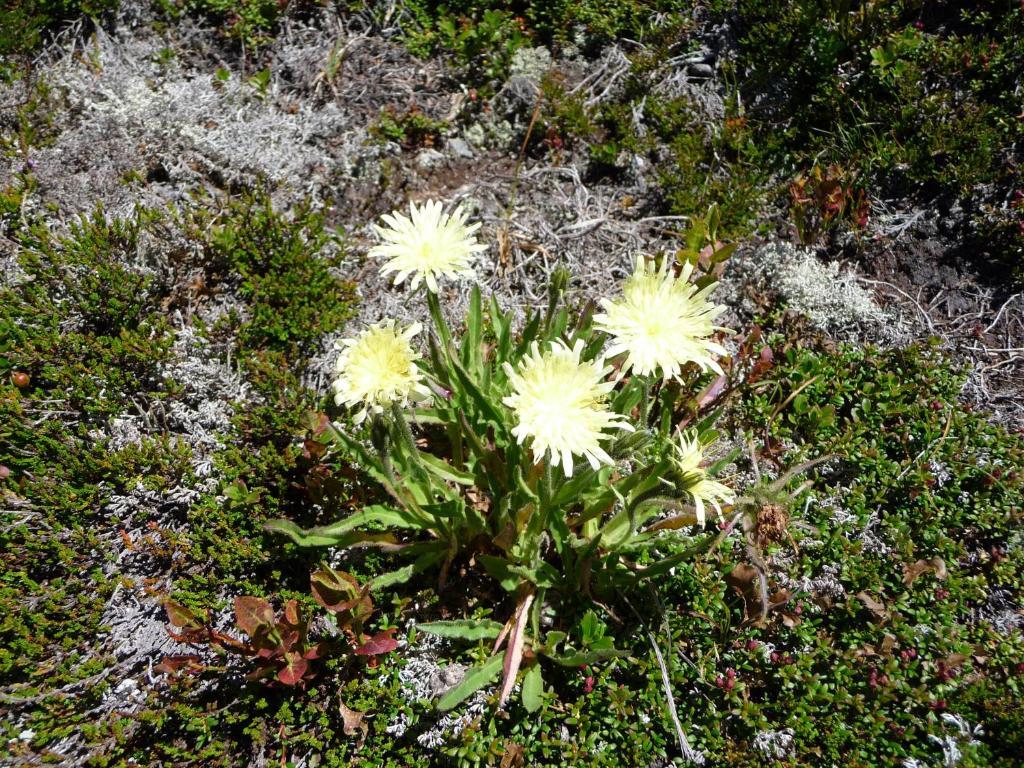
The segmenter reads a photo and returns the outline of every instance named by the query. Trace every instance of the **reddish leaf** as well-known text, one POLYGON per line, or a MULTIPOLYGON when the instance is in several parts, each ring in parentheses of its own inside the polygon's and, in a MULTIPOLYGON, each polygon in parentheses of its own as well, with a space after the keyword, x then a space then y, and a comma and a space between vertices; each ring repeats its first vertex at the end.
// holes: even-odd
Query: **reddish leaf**
POLYGON ((723 375, 719 375, 708 385, 698 398, 698 407, 702 408, 715 400, 724 390, 728 381, 727 377, 723 375))
POLYGON ((280 669, 277 674, 278 679, 285 685, 298 685, 303 679, 308 671, 309 666, 307 660, 303 658, 301 654, 290 652, 285 655, 285 666, 280 669))
POLYGON ((178 643, 187 644, 203 644, 209 642, 210 636, 209 631, 204 627, 186 629, 178 633, 168 628, 168 635, 178 643))
POLYGON ((354 653, 358 655, 373 656, 389 653, 397 648, 398 642, 392 637, 396 629, 392 628, 381 632, 366 640, 362 645, 355 649, 354 653))
POLYGON ((202 671, 205 667, 200 656, 188 654, 190 655, 167 655, 153 668, 158 672, 166 674, 170 676, 175 676, 182 671, 195 672, 202 671))
POLYGON ((748 383, 753 383, 761 379, 764 375, 770 371, 774 363, 774 356, 770 347, 766 346, 760 350, 757 362, 753 366, 747 378, 748 383))
POLYGON ((322 657, 326 650, 326 645, 323 643, 319 643, 304 651, 306 652, 302 656, 308 660, 314 660, 322 657))
POLYGON ((169 622, 176 627, 186 629, 199 629, 202 625, 201 620, 189 609, 177 602, 170 599, 165 599, 163 605, 167 614, 169 622))
POLYGON ((525 639, 525 630, 530 607, 536 595, 529 593, 522 598, 515 616, 515 624, 512 630, 503 662, 503 681, 498 702, 498 707, 503 708, 514 685, 517 674, 521 664, 525 639))
POLYGON ((248 596, 235 597, 234 602, 236 621, 239 628, 251 637, 256 638, 262 628, 265 632, 274 626, 274 614, 271 605, 261 598, 248 596))
POLYGON ((293 630, 282 633, 281 641, 279 645, 280 649, 286 652, 290 652, 301 639, 300 632, 293 630))
POLYGON ((745 563, 739 563, 724 577, 727 584, 740 594, 743 600, 745 619, 751 621, 762 617, 763 609, 760 598, 760 573, 757 568, 745 563))
POLYGON ((299 613, 297 600, 292 599, 287 601, 284 607, 284 616, 286 621, 293 626, 298 626, 301 621, 299 613))
POLYGON ((312 595, 321 606, 331 611, 338 612, 349 609, 363 597, 365 591, 360 589, 358 581, 349 574, 329 568, 322 568, 310 576, 312 595))

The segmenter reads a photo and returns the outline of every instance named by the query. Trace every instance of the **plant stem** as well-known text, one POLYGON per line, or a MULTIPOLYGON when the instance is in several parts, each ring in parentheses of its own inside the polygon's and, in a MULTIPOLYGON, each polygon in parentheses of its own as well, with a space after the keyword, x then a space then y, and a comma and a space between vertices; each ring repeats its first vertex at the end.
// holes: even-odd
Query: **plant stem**
POLYGON ((436 330, 439 336, 446 355, 451 355, 451 333, 440 306, 438 298, 436 294, 428 289, 426 289, 427 295, 427 302, 429 311, 436 330))

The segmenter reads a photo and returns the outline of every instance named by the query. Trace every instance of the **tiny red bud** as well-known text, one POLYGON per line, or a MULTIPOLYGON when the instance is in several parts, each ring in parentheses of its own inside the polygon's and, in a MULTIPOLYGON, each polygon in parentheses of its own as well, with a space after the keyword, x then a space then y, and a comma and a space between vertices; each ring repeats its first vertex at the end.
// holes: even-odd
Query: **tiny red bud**
POLYGON ((746 650, 750 651, 754 651, 758 648, 760 644, 755 640, 752 639, 747 641, 746 646, 746 650))
POLYGON ((12 381, 15 386, 22 389, 28 386, 30 382, 30 376, 26 373, 20 371, 12 373, 12 381))
POLYGON ((770 658, 773 663, 777 663, 780 661, 781 657, 779 653, 777 652, 772 652, 770 656, 770 658))
POLYGON ((10 475, 10 469, 5 465, 0 465, 0 480, 6 480, 10 475))
POLYGON ((584 686, 584 691, 587 693, 591 693, 593 690, 596 682, 594 676, 589 676, 585 679, 584 686))

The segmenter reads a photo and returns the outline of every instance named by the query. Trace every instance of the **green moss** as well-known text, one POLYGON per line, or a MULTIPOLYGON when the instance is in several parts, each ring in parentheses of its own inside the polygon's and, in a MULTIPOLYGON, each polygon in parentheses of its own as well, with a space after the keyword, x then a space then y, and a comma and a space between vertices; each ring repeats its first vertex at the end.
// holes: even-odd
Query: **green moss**
POLYGON ((279 22, 286 14, 291 3, 274 0, 157 0, 156 5, 170 20, 177 20, 183 13, 204 17, 216 26, 224 38, 245 47, 259 47, 271 42, 279 22))
POLYGON ((442 120, 436 120, 425 115, 415 108, 401 114, 393 108, 389 107, 383 110, 376 122, 370 125, 368 129, 369 134, 382 142, 390 141, 400 144, 407 149, 429 147, 433 146, 445 131, 448 124, 442 120))

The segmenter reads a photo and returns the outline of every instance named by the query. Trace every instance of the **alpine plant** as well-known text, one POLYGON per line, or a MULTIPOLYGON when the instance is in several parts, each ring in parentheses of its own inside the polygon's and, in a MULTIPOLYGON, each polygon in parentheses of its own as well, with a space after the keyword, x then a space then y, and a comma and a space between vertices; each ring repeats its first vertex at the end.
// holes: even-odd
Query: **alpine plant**
POLYGON ((473 256, 486 248, 474 238, 481 224, 468 222, 461 207, 447 214, 439 201, 386 215, 371 256, 389 259, 380 270, 415 290, 422 284, 432 326, 423 334, 418 323, 403 327, 389 318, 341 342, 333 388, 335 404, 351 415, 352 430, 328 420, 320 438, 329 448, 323 461, 343 460, 359 467, 381 490, 382 503, 366 506, 330 524, 306 530, 285 519, 267 526, 309 546, 378 547, 393 553, 397 567, 370 582, 375 590, 417 577, 435 578, 442 589, 454 570, 480 569, 513 595, 514 610, 502 621, 469 619, 420 627, 446 636, 493 640, 493 655, 439 702, 446 709, 503 674, 499 703, 504 703, 524 662, 523 702, 531 711, 540 704, 540 656, 573 666, 622 653, 595 633, 574 640, 571 617, 590 606, 612 606, 641 581, 661 576, 715 538, 716 530, 705 530, 707 506, 723 514, 734 494, 705 464, 705 446, 714 441, 712 402, 697 393, 729 389, 708 380, 726 376, 715 318, 723 311, 709 301, 715 285, 699 288, 690 281, 694 267, 685 263, 678 274, 670 259, 658 266, 641 259, 616 298, 603 300, 598 316, 570 308, 564 293, 568 275, 556 271, 548 286, 548 305, 513 328, 513 315, 473 286, 463 329, 449 329, 437 292, 438 280, 470 276, 473 256), (554 606, 571 606, 562 632, 554 606))

